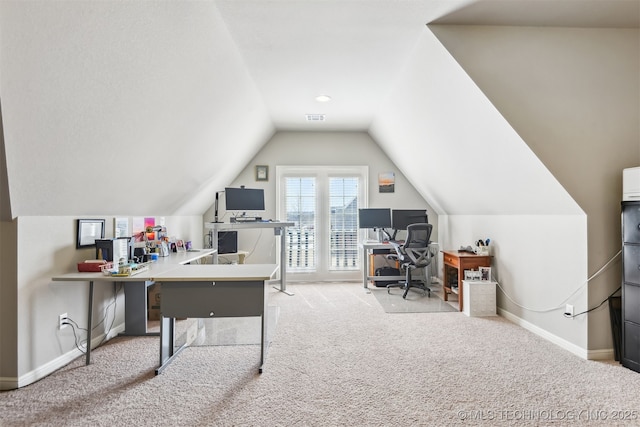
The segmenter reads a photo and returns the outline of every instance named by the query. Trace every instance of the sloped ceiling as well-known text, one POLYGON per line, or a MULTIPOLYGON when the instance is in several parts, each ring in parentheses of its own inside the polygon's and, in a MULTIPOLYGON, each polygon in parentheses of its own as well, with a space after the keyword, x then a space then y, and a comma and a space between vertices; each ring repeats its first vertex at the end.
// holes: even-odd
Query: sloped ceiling
MULTIPOLYGON (((323 0, 222 0, 214 1, 119 2, 9 1, 0 2, 0 93, 11 217, 26 215, 160 215, 201 214, 211 205, 215 191, 230 183, 276 130, 368 130, 391 156, 404 145, 425 140, 419 114, 411 116, 411 108, 432 108, 434 102, 425 100, 435 83, 423 75, 447 79, 451 70, 471 93, 475 104, 495 127, 486 136, 489 145, 493 131, 517 139, 492 106, 476 91, 453 61, 449 60, 425 25, 431 22, 492 24, 590 26, 638 26, 638 0, 581 0, 569 2, 520 0, 503 1, 443 0, 367 1, 323 0), (306 122, 305 114, 326 113, 325 122, 306 122), (332 97, 331 103, 318 103, 313 98, 323 93, 332 97)), ((523 143, 519 143, 509 164, 497 162, 486 176, 492 180, 513 170, 537 174, 549 187, 557 211, 573 211, 576 207, 523 143)), ((423 164, 410 157, 394 157, 397 166, 441 212, 477 213, 475 206, 436 190, 432 180, 425 180, 423 164)), ((440 143, 433 147, 445 158, 457 157, 468 148, 446 143, 458 139, 453 122, 439 129, 440 143)), ((458 183, 473 183, 475 194, 483 193, 476 169, 464 167, 455 177, 458 183)), ((502 212, 513 203, 506 187, 490 208, 502 212)), ((444 84, 438 88, 442 103, 459 89, 455 84, 444 84)), ((496 153, 506 147, 491 146, 487 149, 496 153)))
POLYGON ((95 214, 162 215, 203 213, 211 204, 220 183, 229 182, 273 133, 274 128, 262 99, 214 4, 210 2, 90 2, 44 1, 40 2, 2 2, 0 6, 1 64, 0 84, 6 156, 12 215, 88 215, 95 214))

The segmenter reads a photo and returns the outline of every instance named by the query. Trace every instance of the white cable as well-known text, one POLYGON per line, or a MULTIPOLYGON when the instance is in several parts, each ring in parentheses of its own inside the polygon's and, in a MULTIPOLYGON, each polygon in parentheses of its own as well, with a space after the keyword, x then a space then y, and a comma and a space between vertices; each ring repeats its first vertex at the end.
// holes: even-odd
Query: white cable
POLYGON ((257 238, 253 247, 250 252, 246 255, 245 259, 248 259, 254 252, 262 236, 264 229, 260 229, 260 232, 257 238))
POLYGON ((570 299, 579 291, 583 289, 590 281, 596 277, 603 271, 621 254, 622 250, 620 250, 608 261, 598 270, 593 274, 582 284, 572 293, 566 298, 557 306, 552 308, 547 309, 543 309, 535 310, 537 309, 528 308, 518 303, 510 297, 501 285, 496 281, 497 285, 503 293, 507 299, 517 306, 528 311, 542 313, 558 310, 563 308, 564 304, 570 299))

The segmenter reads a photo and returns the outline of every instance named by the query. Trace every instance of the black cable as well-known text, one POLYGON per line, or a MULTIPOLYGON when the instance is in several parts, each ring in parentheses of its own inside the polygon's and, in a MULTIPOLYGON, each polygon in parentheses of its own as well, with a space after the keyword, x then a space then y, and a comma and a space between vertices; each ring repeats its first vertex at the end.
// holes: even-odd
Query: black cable
POLYGON ((113 308, 113 314, 111 322, 103 336, 103 337, 98 346, 105 342, 112 328, 115 321, 116 312, 117 308, 117 298, 119 291, 124 287, 121 281, 119 288, 114 288, 114 295, 113 302, 105 307, 105 313, 103 319, 101 323, 105 322, 107 315, 107 311, 111 305, 113 308))
MULTIPOLYGON (((86 331, 87 330, 83 328, 79 328, 75 322, 74 321, 68 322, 66 321, 61 324, 64 325, 71 325, 74 336, 74 342, 76 347, 82 354, 86 354, 86 350, 83 350, 80 346, 82 345, 82 341, 80 341, 78 335, 75 328, 79 329, 86 331)), ((85 342, 85 349, 86 347, 86 339, 85 342)), ((72 320, 68 318, 67 318, 67 320, 72 320)))
POLYGON ((122 282, 118 282, 120 283, 120 287, 115 290, 113 300, 105 307, 104 311, 104 315, 101 321, 96 324, 92 329, 92 331, 104 323, 107 317, 107 312, 111 306, 114 306, 114 319, 113 319, 111 324, 107 330, 107 334, 109 332, 113 324, 115 317, 115 310, 117 307, 117 295, 121 288, 122 290, 122 282))
MULTIPOLYGON (((117 298, 118 294, 123 287, 122 283, 120 283, 120 286, 114 290, 114 296, 112 301, 105 308, 104 315, 101 321, 92 328, 92 332, 98 327, 105 322, 108 313, 107 312, 112 305, 114 307, 111 322, 103 337, 101 341, 98 345, 103 344, 112 328, 115 321, 116 312, 117 308, 117 298)), ((75 321, 68 316, 66 320, 61 324, 65 325, 66 324, 71 326, 73 331, 75 341, 75 345, 78 350, 84 354, 86 354, 86 350, 82 350, 80 347, 83 343, 83 341, 78 338, 77 330, 80 331, 88 332, 88 330, 79 326, 76 321, 75 321)), ((85 348, 87 347, 87 343, 84 339, 84 344, 85 348)))
POLYGON ((74 326, 79 330, 85 331, 86 333, 87 329, 85 328, 83 328, 78 325, 74 320, 69 317, 68 317, 65 319, 69 322, 73 322, 71 323, 62 322, 64 323, 62 324, 68 324, 74 326))
POLYGON ((563 315, 567 318, 574 318, 581 315, 588 313, 600 307, 606 302, 615 294, 622 289, 619 286, 618 288, 598 305, 592 308, 574 315, 569 315, 566 313, 563 315))

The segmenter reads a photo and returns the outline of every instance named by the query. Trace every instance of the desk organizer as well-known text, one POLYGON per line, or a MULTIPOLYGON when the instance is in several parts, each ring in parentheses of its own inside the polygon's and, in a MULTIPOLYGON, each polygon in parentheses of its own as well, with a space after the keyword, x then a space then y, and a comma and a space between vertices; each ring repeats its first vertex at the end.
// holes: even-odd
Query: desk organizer
POLYGON ((151 262, 146 263, 132 264, 126 264, 118 266, 117 270, 112 266, 106 267, 108 266, 103 267, 102 271, 105 276, 121 277, 125 277, 134 276, 149 270, 149 266, 151 262))
POLYGON ((475 246, 474 251, 475 254, 480 255, 486 256, 490 255, 490 253, 489 246, 475 246))

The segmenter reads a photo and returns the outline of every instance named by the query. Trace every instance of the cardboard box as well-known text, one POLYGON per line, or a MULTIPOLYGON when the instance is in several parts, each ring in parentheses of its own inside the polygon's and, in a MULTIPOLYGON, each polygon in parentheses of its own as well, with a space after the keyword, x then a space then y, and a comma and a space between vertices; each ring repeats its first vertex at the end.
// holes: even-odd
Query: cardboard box
POLYGON ((160 320, 161 296, 160 283, 156 283, 148 288, 148 320, 160 320))

